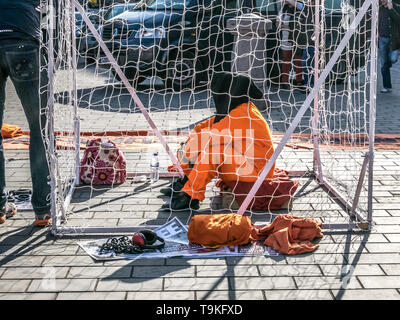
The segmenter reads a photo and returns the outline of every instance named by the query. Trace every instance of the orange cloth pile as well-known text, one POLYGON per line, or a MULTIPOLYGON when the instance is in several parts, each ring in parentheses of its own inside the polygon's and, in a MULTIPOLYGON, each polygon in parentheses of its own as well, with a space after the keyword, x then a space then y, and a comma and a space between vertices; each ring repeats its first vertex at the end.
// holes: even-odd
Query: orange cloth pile
POLYGON ((321 229, 322 223, 310 218, 304 218, 287 215, 280 215, 275 218, 273 222, 269 225, 257 227, 252 225, 250 218, 233 213, 234 214, 198 215, 194 216, 189 224, 188 233, 188 238, 190 242, 210 247, 227 246, 244 245, 253 240, 265 240, 264 244, 283 254, 294 255, 313 251, 317 249, 319 245, 311 242, 313 239, 322 237, 321 229))
POLYGON ((276 251, 285 254, 294 255, 313 251, 318 248, 319 245, 311 242, 314 238, 318 238, 322 237, 321 228, 322 223, 310 218, 304 218, 287 215, 279 215, 274 220, 272 224, 258 228, 254 228, 252 232, 252 237, 258 240, 267 238, 265 239, 264 244, 271 247, 276 251))
POLYGON ((215 215, 197 215, 192 218, 188 228, 188 238, 190 242, 207 246, 227 246, 244 245, 250 242, 251 240, 252 225, 249 217, 245 217, 237 214, 217 214, 215 215))
POLYGON ((7 124, 4 123, 1 128, 1 134, 3 138, 12 138, 17 137, 23 135, 21 128, 18 126, 7 124))

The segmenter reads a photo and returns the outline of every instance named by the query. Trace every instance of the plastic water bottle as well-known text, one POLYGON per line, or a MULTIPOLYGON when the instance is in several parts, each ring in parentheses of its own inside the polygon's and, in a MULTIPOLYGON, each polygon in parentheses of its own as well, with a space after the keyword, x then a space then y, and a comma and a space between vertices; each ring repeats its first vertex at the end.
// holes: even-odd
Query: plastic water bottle
POLYGON ((153 183, 159 180, 159 163, 158 154, 157 152, 153 154, 150 165, 150 179, 151 183, 153 183))

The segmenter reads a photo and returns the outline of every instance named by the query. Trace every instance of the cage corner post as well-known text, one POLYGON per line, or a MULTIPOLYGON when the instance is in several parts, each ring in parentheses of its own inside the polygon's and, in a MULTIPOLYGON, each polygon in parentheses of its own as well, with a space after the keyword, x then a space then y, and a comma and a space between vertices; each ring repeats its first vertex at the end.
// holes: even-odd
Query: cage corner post
POLYGON ((49 166, 51 193, 50 198, 52 223, 50 229, 51 233, 56 236, 58 233, 58 227, 59 223, 58 216, 58 208, 56 196, 57 194, 56 170, 55 155, 55 150, 54 117, 54 67, 54 45, 53 41, 54 33, 54 19, 55 17, 53 0, 47 0, 46 4, 47 6, 46 22, 48 35, 47 44, 48 59, 47 64, 48 81, 47 88, 47 110, 48 114, 47 121, 48 126, 46 131, 49 140, 48 147, 50 156, 49 157, 49 166))
POLYGON ((370 229, 372 224, 373 207, 373 203, 372 199, 373 195, 373 180, 374 158, 374 153, 375 131, 376 109, 376 101, 377 79, 377 31, 378 9, 378 1, 371 0, 371 16, 372 14, 371 23, 371 63, 370 67, 371 73, 370 94, 369 115, 369 138, 368 136, 369 148, 368 181, 368 208, 367 221, 370 229))
MULTIPOLYGON (((323 183, 323 177, 321 159, 319 145, 319 116, 320 90, 318 90, 315 95, 314 99, 313 116, 311 120, 312 126, 312 136, 314 148, 313 151, 313 173, 319 183, 323 183)), ((321 33, 323 24, 321 24, 320 14, 320 5, 322 2, 322 8, 324 5, 324 0, 315 0, 315 14, 314 31, 315 37, 314 46, 315 50, 314 59, 314 79, 313 83, 316 83, 318 81, 320 70, 320 48, 322 48, 321 33)), ((323 12, 325 10, 321 10, 323 12)))

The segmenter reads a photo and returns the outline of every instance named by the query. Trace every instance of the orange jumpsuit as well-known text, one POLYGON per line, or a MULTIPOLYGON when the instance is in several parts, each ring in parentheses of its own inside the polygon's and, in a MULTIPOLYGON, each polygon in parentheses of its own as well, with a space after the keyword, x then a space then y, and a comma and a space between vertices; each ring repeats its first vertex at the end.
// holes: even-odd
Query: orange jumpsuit
MULTIPOLYGON (((181 160, 182 168, 189 179, 181 190, 187 193, 193 199, 204 200, 206 187, 209 182, 217 176, 224 181, 236 181, 255 182, 265 165, 267 160, 271 157, 274 151, 270 130, 268 125, 256 106, 251 102, 240 104, 218 123, 214 124, 214 117, 199 124, 192 130, 184 148, 184 156, 181 160), (195 163, 191 170, 188 163, 195 163)), ((274 175, 275 163, 267 175, 266 180, 272 179, 274 175)))

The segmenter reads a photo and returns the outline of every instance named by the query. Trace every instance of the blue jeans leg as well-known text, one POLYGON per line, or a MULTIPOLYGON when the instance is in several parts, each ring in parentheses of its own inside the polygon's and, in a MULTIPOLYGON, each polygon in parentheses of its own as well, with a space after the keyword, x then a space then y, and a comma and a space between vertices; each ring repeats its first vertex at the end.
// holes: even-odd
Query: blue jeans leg
POLYGON ((314 85, 314 76, 313 71, 314 61, 314 57, 315 51, 314 47, 307 47, 306 50, 303 50, 303 56, 302 60, 303 72, 304 80, 305 84, 309 87, 313 87, 314 85))
MULTIPOLYGON (((39 45, 32 41, 8 41, 0 44, 0 58, 2 67, 3 77, 10 76, 22 105, 29 125, 30 133, 30 145, 29 149, 32 184, 32 205, 36 214, 41 215, 50 212, 50 198, 49 169, 41 130, 45 127, 47 101, 45 88, 48 82, 47 77, 47 71, 44 69, 40 72, 39 59, 45 59, 39 52, 39 45), (39 94, 40 90, 43 94, 39 94)), ((4 166, 4 161, 0 155, 0 160, 4 166)), ((1 101, 1 92, 0 94, 0 103, 1 101)), ((0 174, 0 183, 2 182, 0 174)))
MULTIPOLYGON (((5 163, 3 143, 3 138, 0 132, 0 209, 4 208, 5 205, 7 200, 7 195, 5 191, 5 163)), ((6 77, 3 72, 1 68, 1 63, 0 66, 0 128, 2 127, 5 99, 5 95, 6 77)))
POLYGON ((392 89, 390 70, 391 66, 392 66, 391 59, 390 54, 391 56, 391 46, 390 39, 388 38, 383 37, 379 37, 379 54, 381 65, 381 71, 383 83, 383 87, 385 88, 392 89))

